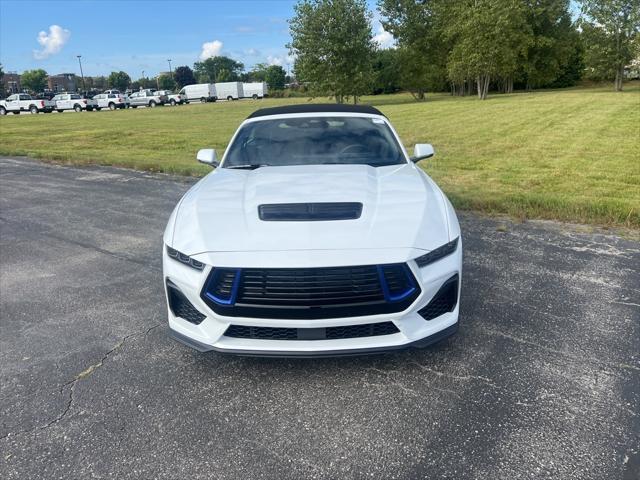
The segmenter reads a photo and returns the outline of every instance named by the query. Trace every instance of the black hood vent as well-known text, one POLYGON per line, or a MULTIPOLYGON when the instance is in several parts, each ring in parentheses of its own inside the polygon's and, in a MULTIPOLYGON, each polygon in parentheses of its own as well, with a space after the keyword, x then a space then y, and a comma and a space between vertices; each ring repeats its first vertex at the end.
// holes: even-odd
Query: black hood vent
POLYGON ((351 220, 358 219, 361 215, 363 206, 362 203, 352 202, 339 202, 337 203, 300 203, 278 204, 266 204, 258 206, 259 216, 262 221, 320 221, 351 220))

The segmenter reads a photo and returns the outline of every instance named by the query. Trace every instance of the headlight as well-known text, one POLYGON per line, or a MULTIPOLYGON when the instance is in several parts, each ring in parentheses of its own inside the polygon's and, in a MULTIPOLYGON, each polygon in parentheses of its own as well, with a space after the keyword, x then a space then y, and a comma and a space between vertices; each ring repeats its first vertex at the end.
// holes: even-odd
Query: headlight
POLYGON ((456 251, 459 238, 457 238, 452 241, 435 249, 428 253, 415 259, 416 263, 420 268, 424 267, 441 259, 451 254, 456 251))
POLYGON ((204 268, 204 264, 168 246, 166 246, 166 249, 168 256, 181 263, 197 270, 202 271, 204 268))

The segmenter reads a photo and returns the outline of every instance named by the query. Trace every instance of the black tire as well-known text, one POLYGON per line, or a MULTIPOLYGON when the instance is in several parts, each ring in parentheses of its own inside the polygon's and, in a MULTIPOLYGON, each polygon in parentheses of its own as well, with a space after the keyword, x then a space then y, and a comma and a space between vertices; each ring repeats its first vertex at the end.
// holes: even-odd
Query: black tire
POLYGON ((20 111, 13 111, 12 113, 16 115, 20 114, 20 111))
POLYGON ((108 108, 113 111, 114 110, 116 109, 116 105, 112 102, 111 101, 108 105, 108 108))
POLYGON ((33 105, 29 107, 29 112, 32 114, 37 114, 38 112, 38 108, 34 105, 33 105))
POLYGON ((171 99, 169 103, 170 103, 171 106, 176 106, 176 101, 173 99, 171 99))
POLYGON ((227 99, 227 101, 232 101, 233 99, 233 97, 232 96, 228 96, 227 99))
POLYGON ((61 109, 58 109, 57 112, 62 113, 65 111, 61 109))
POLYGON ((157 104, 156 103, 156 102, 152 100, 152 101, 149 102, 148 106, 151 108, 155 108, 157 104))
POLYGON ((200 100, 201 103, 206 103, 207 101, 208 100, 204 97, 201 97, 200 100))
POLYGON ((259 98, 257 94, 253 94, 252 97, 253 100, 257 100, 259 98))
POLYGON ((3 116, 7 114, 7 112, 5 108, 4 107, 0 107, 0 115, 3 116))
POLYGON ((75 106, 74 104, 74 111, 77 113, 81 113, 82 111, 82 107, 80 105, 76 104, 75 106))

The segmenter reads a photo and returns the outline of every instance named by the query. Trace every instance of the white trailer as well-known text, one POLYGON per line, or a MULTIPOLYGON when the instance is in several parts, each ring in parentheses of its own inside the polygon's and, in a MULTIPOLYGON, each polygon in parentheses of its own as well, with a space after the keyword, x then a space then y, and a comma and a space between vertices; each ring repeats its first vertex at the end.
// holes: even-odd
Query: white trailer
POLYGON ((185 96, 188 102, 195 102, 199 101, 203 103, 212 101, 215 102, 219 97, 216 90, 216 85, 209 83, 204 83, 202 84, 198 84, 188 85, 182 88, 179 93, 181 96, 185 96))
POLYGON ((244 98, 250 98, 257 99, 262 98, 268 95, 268 87, 266 82, 256 82, 252 83, 243 83, 243 90, 244 98))
POLYGON ((237 100, 244 97, 243 90, 243 86, 242 82, 222 82, 215 84, 216 91, 219 99, 233 100, 237 100))

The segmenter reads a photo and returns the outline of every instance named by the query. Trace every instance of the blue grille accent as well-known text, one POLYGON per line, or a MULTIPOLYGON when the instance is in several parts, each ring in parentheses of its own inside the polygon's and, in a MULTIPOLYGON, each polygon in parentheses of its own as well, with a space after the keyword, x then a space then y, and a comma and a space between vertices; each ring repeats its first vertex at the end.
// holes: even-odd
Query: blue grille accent
POLYGON ((233 305, 236 299, 240 282, 241 269, 223 268, 214 268, 205 286, 205 296, 217 304, 222 305, 233 305))
POLYGON ((413 276, 406 264, 395 264, 391 265, 383 265, 377 266, 378 274, 386 302, 398 302, 403 300, 411 295, 416 291, 416 287, 413 276))

